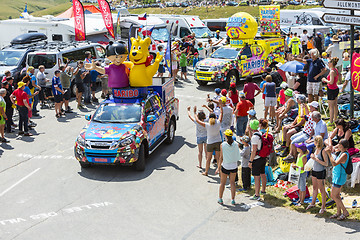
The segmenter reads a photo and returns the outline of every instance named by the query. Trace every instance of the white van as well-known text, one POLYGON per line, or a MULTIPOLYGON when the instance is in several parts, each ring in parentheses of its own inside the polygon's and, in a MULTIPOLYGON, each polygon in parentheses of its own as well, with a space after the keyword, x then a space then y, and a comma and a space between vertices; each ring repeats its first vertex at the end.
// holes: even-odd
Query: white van
POLYGON ((214 32, 218 30, 220 31, 220 35, 222 38, 226 38, 227 34, 226 33, 226 26, 228 18, 220 18, 218 19, 204 19, 203 21, 207 26, 210 30, 214 32))
POLYGON ((207 41, 210 37, 215 42, 214 35, 210 30, 205 24, 198 16, 182 15, 170 15, 154 14, 150 16, 156 16, 163 20, 169 27, 173 23, 174 23, 172 31, 172 35, 173 37, 182 38, 191 34, 194 33, 197 40, 198 43, 198 41, 202 42, 207 41))
POLYGON ((93 60, 103 62, 106 56, 106 52, 105 48, 101 45, 96 43, 84 42, 77 43, 77 42, 68 43, 64 43, 52 42, 54 43, 49 43, 43 49, 32 52, 27 55, 26 68, 32 66, 36 69, 35 74, 37 74, 38 68, 40 65, 44 65, 45 69, 45 73, 48 79, 52 79, 54 75, 55 70, 59 69, 60 65, 68 63, 69 66, 76 68, 78 60, 85 60, 85 52, 87 51, 91 52, 93 60))
POLYGON ((280 13, 280 26, 282 27, 286 27, 294 25, 313 25, 328 26, 332 26, 332 24, 325 23, 321 18, 323 14, 323 12, 319 11, 313 11, 305 9, 301 10, 281 10, 280 13))
POLYGON ((289 31, 293 33, 297 33, 299 37, 302 33, 303 35, 303 30, 307 30, 308 31, 308 35, 314 35, 318 32, 322 33, 323 36, 327 34, 328 33, 333 33, 333 32, 332 28, 327 26, 311 25, 301 25, 297 26, 291 26, 289 30, 289 31))

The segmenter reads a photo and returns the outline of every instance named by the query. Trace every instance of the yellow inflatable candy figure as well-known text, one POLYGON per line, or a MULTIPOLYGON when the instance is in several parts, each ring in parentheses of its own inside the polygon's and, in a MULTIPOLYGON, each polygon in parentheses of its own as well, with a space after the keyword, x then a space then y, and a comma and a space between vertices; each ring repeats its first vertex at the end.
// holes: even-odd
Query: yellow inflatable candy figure
POLYGON ((149 53, 148 49, 151 43, 151 38, 140 39, 139 35, 137 39, 131 37, 131 47, 129 56, 129 60, 134 64, 129 76, 130 87, 146 87, 152 85, 152 78, 158 70, 159 64, 163 57, 158 53, 157 53, 154 64, 150 64, 152 59, 149 53))
POLYGON ((231 39, 253 39, 257 33, 257 29, 258 25, 255 19, 249 14, 245 12, 240 12, 233 15, 229 18, 226 26, 227 34, 231 39))

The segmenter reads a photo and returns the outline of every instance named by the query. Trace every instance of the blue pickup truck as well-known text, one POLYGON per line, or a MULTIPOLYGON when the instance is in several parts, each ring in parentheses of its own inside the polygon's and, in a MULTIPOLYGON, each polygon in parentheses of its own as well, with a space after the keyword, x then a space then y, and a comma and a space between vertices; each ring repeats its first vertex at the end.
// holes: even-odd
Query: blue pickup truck
POLYGON ((93 115, 87 115, 85 118, 89 121, 81 131, 76 140, 74 150, 75 156, 79 163, 84 168, 99 164, 108 164, 133 165, 137 170, 142 171, 145 169, 145 160, 162 142, 172 143, 174 139, 178 114, 179 101, 174 94, 174 81, 164 78, 153 78, 153 86, 142 88, 113 89, 111 97, 100 104, 93 115))

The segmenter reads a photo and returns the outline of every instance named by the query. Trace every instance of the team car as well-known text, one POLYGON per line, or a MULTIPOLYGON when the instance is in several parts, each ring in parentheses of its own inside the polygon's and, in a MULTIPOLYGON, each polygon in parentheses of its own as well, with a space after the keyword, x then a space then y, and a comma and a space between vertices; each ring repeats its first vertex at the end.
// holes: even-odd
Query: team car
POLYGON ((153 86, 140 88, 113 89, 112 96, 108 99, 104 100, 98 107, 93 115, 87 115, 85 118, 89 121, 81 131, 76 140, 74 149, 75 157, 83 168, 89 167, 93 165, 103 164, 112 165, 118 164, 123 165, 133 165, 137 170, 142 171, 145 169, 145 160, 162 142, 172 143, 175 137, 176 123, 178 119, 178 111, 179 101, 174 94, 174 81, 163 78, 153 78, 153 86), (159 84, 154 84, 154 82, 159 82, 159 84))

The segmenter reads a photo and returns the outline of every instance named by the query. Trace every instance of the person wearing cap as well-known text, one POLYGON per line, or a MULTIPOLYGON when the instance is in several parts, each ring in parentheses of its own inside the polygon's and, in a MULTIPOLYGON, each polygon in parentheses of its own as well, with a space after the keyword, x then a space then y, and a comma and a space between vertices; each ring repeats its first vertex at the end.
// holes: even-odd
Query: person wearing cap
POLYGON ((243 148, 240 153, 241 159, 242 159, 241 163, 241 167, 242 187, 245 192, 251 188, 251 169, 249 168, 249 164, 251 152, 251 146, 249 145, 250 141, 250 137, 245 135, 239 139, 243 145, 243 148))
POLYGON ((217 40, 221 40, 222 38, 220 35, 220 31, 218 30, 216 30, 216 34, 215 37, 217 40))
POLYGON ((235 205, 236 188, 235 184, 235 180, 238 169, 237 163, 240 159, 240 152, 238 144, 235 143, 233 139, 233 132, 228 128, 224 133, 226 137, 226 141, 223 142, 220 146, 220 157, 218 166, 218 170, 220 174, 219 198, 218 201, 219 204, 223 204, 223 195, 227 179, 229 178, 230 183, 231 197, 231 205, 235 205))
POLYGON ((277 103, 276 92, 276 85, 273 81, 272 83, 272 79, 271 75, 268 75, 265 77, 266 83, 263 85, 262 92, 266 92, 265 101, 265 109, 264 118, 267 119, 267 117, 270 107, 270 118, 272 123, 275 119, 275 107, 277 103))
POLYGON ((303 143, 296 143, 295 146, 297 150, 298 154, 297 160, 295 164, 291 164, 294 169, 300 169, 300 174, 298 182, 298 187, 300 192, 299 196, 299 200, 297 204, 297 206, 300 206, 304 204, 304 202, 306 194, 306 182, 307 172, 304 171, 304 167, 307 162, 307 160, 306 156, 308 153, 308 151, 305 144, 303 143))
POLYGON ((289 124, 283 126, 282 131, 282 136, 283 141, 281 146, 279 150, 285 149, 283 153, 281 155, 282 157, 286 157, 289 153, 290 149, 289 150, 291 136, 299 132, 301 132, 304 126, 306 121, 305 116, 309 111, 309 108, 306 103, 306 99, 305 95, 297 94, 296 96, 296 100, 299 107, 298 110, 298 114, 296 118, 289 124))
POLYGON ((342 71, 343 61, 343 49, 340 49, 340 44, 339 44, 341 40, 338 35, 334 35, 331 39, 332 44, 330 44, 330 45, 326 51, 326 54, 327 52, 329 58, 335 57, 339 58, 339 60, 336 67, 339 73, 342 71))
POLYGON ((17 108, 19 112, 19 130, 18 134, 21 135, 28 136, 32 136, 32 134, 28 132, 29 128, 28 127, 28 112, 31 111, 31 107, 29 101, 28 95, 27 94, 24 90, 26 85, 25 83, 21 81, 22 82, 18 82, 18 89, 17 89, 11 94, 10 98, 13 105, 15 105, 15 100, 16 98, 17 108))
POLYGON ((160 45, 157 47, 160 55, 163 56, 163 57, 159 64, 158 72, 157 77, 163 77, 163 75, 165 72, 165 66, 164 68, 165 63, 165 59, 164 54, 165 56, 165 50, 164 52, 163 47, 164 46, 160 45))
POLYGON ((5 96, 7 91, 6 90, 5 88, 1 88, 0 91, 0 134, 1 138, 0 140, 2 143, 6 143, 10 142, 6 139, 5 138, 4 132, 5 128, 5 124, 8 119, 6 113, 5 114, 6 107, 6 103, 4 99, 5 96))
POLYGON ((227 96, 227 91, 226 89, 222 89, 221 91, 221 95, 225 97, 226 99, 226 105, 230 106, 232 109, 234 106, 233 102, 231 98, 227 96))
POLYGON ((253 83, 253 77, 249 75, 245 77, 245 83, 243 91, 245 93, 246 99, 250 101, 254 106, 255 104, 255 97, 261 93, 261 89, 259 87, 256 83, 253 83), (255 91, 257 91, 256 95, 255 92, 255 91))
POLYGON ((322 76, 326 73, 327 69, 323 61, 319 58, 320 54, 318 50, 317 49, 313 49, 309 51, 311 58, 312 59, 304 59, 298 58, 294 59, 305 64, 307 63, 309 65, 308 76, 307 90, 309 101, 310 102, 314 101, 312 100, 318 101, 319 93, 321 85, 321 76, 322 76))
MULTIPOLYGON (((223 119, 223 109, 221 105, 220 106, 220 112, 219 117, 217 120, 215 113, 210 113, 208 122, 201 121, 197 116, 196 113, 194 117, 197 123, 202 126, 206 128, 207 134, 207 144, 206 149, 207 147, 206 165, 205 172, 203 172, 203 176, 207 176, 210 168, 210 165, 213 151, 215 151, 215 158, 218 162, 219 161, 220 149, 220 145, 222 141, 221 137, 220 132, 221 123, 223 119)), ((214 174, 218 174, 218 170, 216 170, 214 174)), ((219 162, 218 165, 219 167, 219 162)))
POLYGON ((242 137, 245 133, 248 121, 248 112, 249 110, 254 108, 254 105, 248 100, 246 100, 245 94, 244 92, 240 92, 239 97, 240 95, 240 100, 235 109, 234 113, 236 117, 236 132, 237 136, 242 137))
POLYGON ((297 108, 298 106, 293 96, 293 90, 289 88, 284 92, 285 96, 285 101, 284 107, 281 108, 277 110, 275 115, 276 117, 276 124, 275 133, 279 133, 281 129, 281 124, 283 119, 287 117, 290 117, 292 113, 292 110, 297 108))
MULTIPOLYGON (((233 124, 233 108, 232 108, 228 105, 227 104, 227 98, 224 96, 223 95, 220 99, 220 103, 222 107, 223 111, 223 119, 221 123, 221 126, 220 131, 223 135, 226 130, 231 128, 233 124)), ((224 139, 224 137, 222 134, 222 138, 224 139)))
POLYGON ((281 90, 279 92, 279 96, 277 98, 279 99, 278 104, 279 102, 279 107, 282 107, 285 103, 286 102, 285 98, 286 100, 285 96, 285 92, 288 87, 288 84, 286 82, 282 82, 280 86, 281 90))
POLYGON ((245 131, 245 135, 251 137, 250 131, 251 132, 249 124, 251 120, 257 120, 256 113, 257 112, 253 109, 250 109, 248 112, 248 121, 247 126, 245 131))
POLYGON ((234 82, 230 83, 230 87, 228 92, 228 96, 231 100, 234 106, 236 106, 239 101, 239 93, 237 89, 236 88, 236 84, 237 83, 234 82))
POLYGON ((317 33, 314 39, 315 44, 315 48, 318 50, 320 54, 323 52, 323 41, 321 35, 322 35, 321 32, 317 32, 317 33))
POLYGON ((327 34, 324 40, 324 45, 326 51, 327 49, 332 42, 331 41, 331 37, 330 33, 327 33, 327 34))
POLYGON ((249 163, 248 167, 252 169, 252 175, 254 176, 255 184, 255 194, 249 200, 260 200, 260 184, 261 186, 261 194, 266 194, 266 183, 267 181, 265 171, 265 167, 267 160, 265 157, 261 157, 256 153, 261 149, 262 141, 261 135, 265 133, 268 126, 268 121, 265 119, 258 120, 253 120, 250 122, 251 134, 252 135, 251 140, 251 154, 249 163))
POLYGON ((196 64, 200 61, 198 52, 194 52, 193 55, 193 65, 194 73, 196 71, 195 66, 196 68, 196 64))

